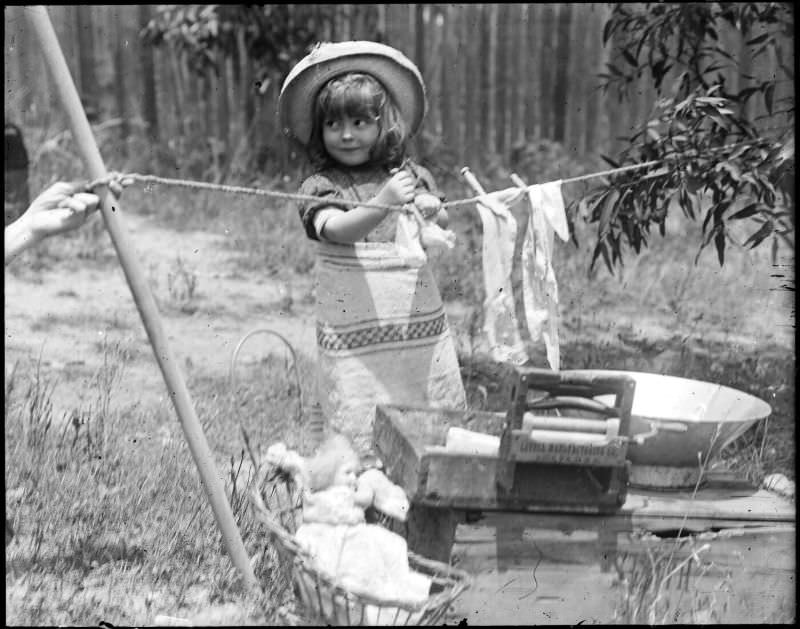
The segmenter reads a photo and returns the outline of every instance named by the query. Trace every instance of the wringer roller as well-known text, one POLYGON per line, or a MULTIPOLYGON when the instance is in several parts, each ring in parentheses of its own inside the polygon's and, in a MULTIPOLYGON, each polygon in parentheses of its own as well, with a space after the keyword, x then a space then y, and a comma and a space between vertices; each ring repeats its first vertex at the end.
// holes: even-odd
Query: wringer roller
POLYGON ((629 469, 627 458, 628 444, 648 436, 630 437, 632 407, 636 381, 625 375, 600 375, 517 366, 510 379, 510 403, 501 437, 496 477, 498 501, 523 502, 532 505, 582 511, 610 511, 620 508, 626 499, 629 469), (600 395, 614 397, 610 406, 595 399, 600 395))

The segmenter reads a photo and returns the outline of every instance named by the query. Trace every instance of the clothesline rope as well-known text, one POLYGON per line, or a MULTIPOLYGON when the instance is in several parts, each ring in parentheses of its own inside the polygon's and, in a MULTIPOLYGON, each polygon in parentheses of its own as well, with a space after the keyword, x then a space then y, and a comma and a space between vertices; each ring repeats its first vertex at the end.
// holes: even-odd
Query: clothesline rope
MULTIPOLYGON (((260 196, 299 201, 319 201, 321 197, 296 193, 256 188, 204 182, 192 180, 161 177, 156 175, 147 175, 136 173, 122 173, 114 171, 105 176, 87 184, 86 189, 92 192, 96 187, 106 186, 113 181, 118 181, 128 185, 133 182, 168 185, 227 193, 260 196)), ((537 185, 546 185, 556 183, 567 184, 647 168, 670 161, 664 159, 649 161, 553 181, 545 184, 532 184, 523 189, 527 191, 537 185)), ((334 201, 339 204, 393 211, 409 211, 403 206, 384 205, 338 198, 334 201)), ((443 203, 442 208, 449 209, 472 204, 480 200, 483 195, 475 196, 443 203)), ((500 194, 524 191, 521 187, 514 186, 490 194, 500 194)), ((746 141, 745 143, 728 145, 709 150, 716 151, 754 144, 746 141)))

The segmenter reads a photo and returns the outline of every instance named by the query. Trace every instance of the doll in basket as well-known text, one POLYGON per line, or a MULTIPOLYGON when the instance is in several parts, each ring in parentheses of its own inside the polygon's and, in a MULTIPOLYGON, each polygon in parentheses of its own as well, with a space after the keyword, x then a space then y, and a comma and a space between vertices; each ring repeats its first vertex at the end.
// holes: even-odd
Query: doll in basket
POLYGON ((346 589, 354 593, 397 604, 416 606, 425 602, 430 594, 431 578, 409 569, 406 539, 380 525, 365 523, 365 509, 372 506, 386 515, 401 520, 405 520, 409 504, 404 491, 377 469, 368 469, 358 476, 359 458, 350 442, 342 435, 333 435, 324 442, 313 457, 306 459, 281 444, 275 444, 267 451, 267 462, 291 473, 300 486, 303 500, 302 521, 295 534, 296 541, 309 555, 319 571, 332 577, 346 589))

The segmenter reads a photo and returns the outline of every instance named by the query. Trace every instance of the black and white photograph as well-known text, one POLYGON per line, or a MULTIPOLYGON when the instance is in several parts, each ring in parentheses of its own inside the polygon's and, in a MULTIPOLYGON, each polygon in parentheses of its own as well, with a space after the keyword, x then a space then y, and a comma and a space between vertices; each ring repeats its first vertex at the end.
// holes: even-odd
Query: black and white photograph
POLYGON ((794 624, 796 620, 795 397, 795 4, 787 2, 5 5, 5 270, 4 277, 6 626, 445 626, 794 624))

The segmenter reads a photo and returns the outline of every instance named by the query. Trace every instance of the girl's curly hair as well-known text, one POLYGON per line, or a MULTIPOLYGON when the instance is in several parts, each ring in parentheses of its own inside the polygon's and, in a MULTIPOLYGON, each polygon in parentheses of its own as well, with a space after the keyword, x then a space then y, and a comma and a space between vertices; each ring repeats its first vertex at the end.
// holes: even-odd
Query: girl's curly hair
POLYGON ((407 127, 396 106, 387 92, 377 79, 365 73, 350 73, 334 78, 327 82, 319 92, 314 105, 311 137, 307 147, 308 157, 311 164, 317 171, 337 164, 325 150, 322 133, 324 122, 328 120, 338 120, 345 116, 365 118, 377 120, 379 127, 379 136, 370 154, 370 158, 373 163, 394 167, 400 165, 404 159, 408 134, 407 127))

